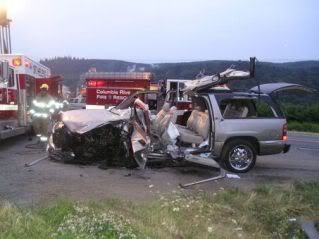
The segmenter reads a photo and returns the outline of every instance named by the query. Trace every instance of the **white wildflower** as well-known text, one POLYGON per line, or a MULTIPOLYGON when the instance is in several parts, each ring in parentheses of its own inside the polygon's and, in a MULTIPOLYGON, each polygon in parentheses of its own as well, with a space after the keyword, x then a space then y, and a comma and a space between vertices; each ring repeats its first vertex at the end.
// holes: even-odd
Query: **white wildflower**
POLYGON ((174 209, 173 207, 173 212, 179 212, 181 210, 177 207, 175 207, 174 209))
POLYGON ((236 220, 235 219, 231 219, 232 222, 237 225, 238 224, 236 220))

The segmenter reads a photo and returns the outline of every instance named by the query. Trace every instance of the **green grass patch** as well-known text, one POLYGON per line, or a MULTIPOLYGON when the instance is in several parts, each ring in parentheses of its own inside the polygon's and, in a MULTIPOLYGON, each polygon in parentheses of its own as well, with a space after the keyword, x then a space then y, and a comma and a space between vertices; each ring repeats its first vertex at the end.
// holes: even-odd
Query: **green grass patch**
POLYGON ((202 193, 190 195, 183 190, 166 195, 147 203, 136 203, 114 199, 101 202, 73 203, 65 201, 61 201, 47 208, 29 209, 23 209, 15 207, 8 203, 2 203, 0 207, 0 238, 107 238, 216 238, 293 238, 305 238, 300 229, 290 222, 290 218, 303 218, 307 220, 319 220, 319 183, 305 183, 297 184, 285 188, 268 185, 260 185, 254 191, 246 192, 235 189, 226 190, 222 188, 214 193, 202 193))
POLYGON ((309 122, 303 122, 293 121, 289 121, 288 124, 288 129, 291 130, 297 131, 310 132, 319 132, 319 123, 309 122))

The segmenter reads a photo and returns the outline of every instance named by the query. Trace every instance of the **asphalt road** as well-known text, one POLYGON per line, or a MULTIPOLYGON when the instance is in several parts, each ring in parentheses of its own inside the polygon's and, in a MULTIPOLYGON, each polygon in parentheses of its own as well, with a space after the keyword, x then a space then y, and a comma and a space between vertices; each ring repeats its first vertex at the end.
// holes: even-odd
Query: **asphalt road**
MULTIPOLYGON (((69 165, 45 160, 31 167, 24 167, 25 163, 29 163, 46 155, 45 151, 38 149, 31 149, 26 147, 29 143, 24 136, 0 142, 0 200, 7 200, 22 205, 46 203, 63 198, 78 200, 85 200, 89 199, 98 200, 109 198, 120 198, 140 201, 149 200, 161 194, 179 190, 178 183, 185 183, 218 175, 218 171, 193 167, 150 169, 144 171, 115 168, 104 170, 99 169, 96 165, 85 166, 81 165, 69 165)), ((290 151, 286 154, 258 157, 255 168, 248 173, 240 175, 240 179, 224 179, 192 187, 184 191, 193 193, 198 190, 213 191, 220 188, 235 187, 243 189, 250 189, 261 183, 269 183, 279 185, 288 185, 296 181, 319 181, 319 134, 307 135, 289 132, 289 142, 292 146, 290 151)))
POLYGON ((278 169, 297 170, 316 172, 319 174, 319 134, 306 135, 299 133, 289 133, 288 143, 291 144, 291 148, 289 152, 285 154, 276 155, 272 156, 259 157, 259 161, 258 166, 265 169, 272 168, 278 169))
POLYGON ((255 182, 269 183, 289 183, 297 181, 319 181, 319 134, 307 134, 295 132, 289 132, 288 138, 288 142, 291 146, 289 153, 267 156, 258 156, 255 168, 247 174, 241 175, 243 181, 249 185, 249 181, 251 180, 255 182))

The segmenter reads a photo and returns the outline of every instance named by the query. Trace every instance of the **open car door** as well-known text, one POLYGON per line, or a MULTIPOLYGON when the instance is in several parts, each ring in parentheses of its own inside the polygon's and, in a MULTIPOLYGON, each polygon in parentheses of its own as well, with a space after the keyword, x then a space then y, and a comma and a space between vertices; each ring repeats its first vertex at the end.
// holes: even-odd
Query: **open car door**
POLYGON ((204 76, 198 79, 192 80, 185 82, 185 87, 181 90, 185 93, 188 94, 191 92, 196 92, 204 89, 208 89, 219 85, 225 84, 229 81, 232 80, 249 79, 254 77, 255 69, 255 60, 257 60, 253 57, 254 58, 250 58, 250 71, 242 71, 230 68, 226 70, 225 71, 214 75, 208 76, 204 76))
POLYGON ((136 162, 141 169, 144 169, 146 165, 149 151, 150 143, 150 121, 148 106, 142 101, 139 99, 134 100, 133 114, 134 112, 133 129, 131 137, 131 144, 134 158, 136 162))
POLYGON ((315 90, 298 84, 288 83, 281 82, 283 83, 269 83, 260 85, 259 88, 256 86, 250 89, 251 92, 259 93, 259 89, 260 89, 260 93, 271 95, 272 95, 276 94, 280 92, 289 92, 296 93, 305 92, 309 92, 311 93, 315 91, 315 90))

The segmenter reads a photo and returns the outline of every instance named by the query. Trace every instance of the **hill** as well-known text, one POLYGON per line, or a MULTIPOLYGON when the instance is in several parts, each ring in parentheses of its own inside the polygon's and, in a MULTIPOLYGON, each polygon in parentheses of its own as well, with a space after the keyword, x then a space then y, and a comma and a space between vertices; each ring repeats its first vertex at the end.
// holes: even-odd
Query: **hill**
MULTIPOLYGON (((193 79, 200 71, 204 70, 206 74, 212 74, 220 72, 233 65, 238 69, 247 70, 249 66, 248 61, 226 61, 218 60, 194 62, 172 63, 147 64, 113 60, 81 59, 69 57, 57 57, 57 58, 41 60, 41 63, 51 68, 53 74, 59 74, 63 76, 65 84, 71 87, 71 89, 75 89, 80 82, 80 75, 93 67, 97 69, 97 71, 117 71, 121 72, 130 71, 150 71, 154 73, 156 81, 169 78, 176 78, 193 79)), ((256 78, 260 83, 279 82, 288 82, 301 84, 316 89, 319 93, 319 61, 301 61, 299 62, 278 63, 264 62, 257 62, 256 71, 256 78)), ((256 85, 256 81, 250 81, 235 83, 235 88, 247 88, 256 85)), ((318 100, 318 94, 310 98, 318 100)))

